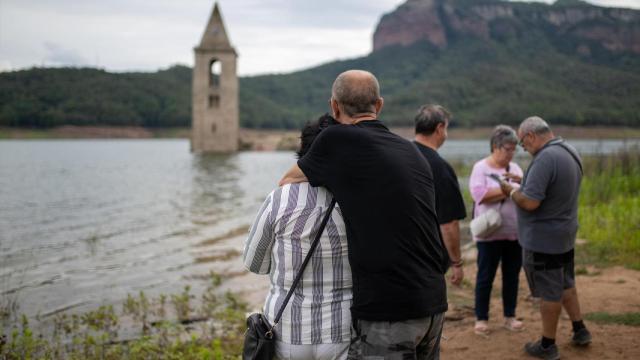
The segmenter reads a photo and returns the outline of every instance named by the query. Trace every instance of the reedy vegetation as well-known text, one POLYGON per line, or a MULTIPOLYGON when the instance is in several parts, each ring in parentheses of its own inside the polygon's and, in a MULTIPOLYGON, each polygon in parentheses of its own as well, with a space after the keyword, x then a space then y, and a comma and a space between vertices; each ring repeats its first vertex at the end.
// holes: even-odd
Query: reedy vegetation
POLYGON ((247 305, 230 292, 219 295, 216 290, 220 284, 220 276, 211 273, 211 283, 198 302, 187 285, 182 292, 171 296, 172 308, 167 308, 167 297, 163 295, 156 299, 150 299, 142 291, 136 296, 129 295, 123 304, 121 314, 117 314, 113 306, 102 306, 95 310, 80 314, 57 314, 53 320, 53 329, 50 335, 35 334, 26 315, 22 315, 20 324, 0 340, 0 359, 12 360, 17 359, 162 359, 236 359, 240 351, 245 327, 244 323, 247 305), (123 328, 136 330, 134 336, 126 338, 120 334, 123 328))
POLYGON ((582 261, 604 264, 621 264, 640 271, 640 148, 634 147, 611 156, 597 156, 584 159, 584 175, 580 196, 579 218, 580 224, 578 237, 586 239, 587 243, 584 247, 586 257, 582 261))

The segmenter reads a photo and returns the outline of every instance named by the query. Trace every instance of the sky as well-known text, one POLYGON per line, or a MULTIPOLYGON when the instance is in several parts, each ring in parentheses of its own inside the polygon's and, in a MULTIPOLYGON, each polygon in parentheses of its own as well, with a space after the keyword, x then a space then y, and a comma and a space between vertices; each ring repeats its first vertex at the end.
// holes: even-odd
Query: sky
MULTIPOLYGON (((177 64, 193 66, 193 49, 199 42, 213 7, 213 0, 0 0, 0 72, 35 67, 57 67, 62 66, 97 67, 116 72, 133 71, 155 71, 177 64)), ((225 25, 233 46, 239 54, 238 73, 243 76, 270 73, 285 73, 307 68, 331 61, 368 55, 372 48, 372 36, 380 17, 398 7, 405 0, 323 0, 218 0, 225 25)), ((589 0, 593 4, 640 9, 640 0, 589 0)))

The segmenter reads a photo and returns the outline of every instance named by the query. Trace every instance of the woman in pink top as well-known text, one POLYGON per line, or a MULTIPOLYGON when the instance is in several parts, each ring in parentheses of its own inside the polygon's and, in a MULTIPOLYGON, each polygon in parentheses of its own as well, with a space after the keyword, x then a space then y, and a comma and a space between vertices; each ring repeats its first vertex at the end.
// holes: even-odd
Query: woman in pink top
POLYGON ((478 249, 477 263, 478 269, 476 280, 475 297, 475 303, 476 321, 474 329, 476 334, 485 336, 489 334, 488 322, 490 297, 494 278, 499 264, 501 264, 502 278, 502 290, 503 310, 505 319, 504 327, 512 331, 519 331, 523 329, 523 323, 515 318, 515 312, 517 301, 519 274, 522 262, 522 251, 517 239, 517 221, 515 204, 502 193, 498 182, 487 175, 495 174, 515 184, 519 184, 523 174, 521 168, 515 163, 511 161, 515 153, 518 139, 514 130, 508 126, 500 125, 494 129, 490 140, 491 154, 487 157, 475 163, 469 181, 469 187, 474 203, 473 217, 477 217, 490 209, 494 209, 500 212, 502 219, 502 226, 485 238, 473 237, 478 249))

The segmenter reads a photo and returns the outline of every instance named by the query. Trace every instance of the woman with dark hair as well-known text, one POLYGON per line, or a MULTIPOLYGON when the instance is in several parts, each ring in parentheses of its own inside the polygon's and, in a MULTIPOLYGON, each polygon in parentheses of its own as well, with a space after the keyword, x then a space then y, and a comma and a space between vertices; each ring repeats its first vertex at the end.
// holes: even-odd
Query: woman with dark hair
MULTIPOLYGON (((352 287, 351 271, 348 259, 346 228, 339 208, 336 204, 309 264, 304 270, 302 277, 275 330, 276 359, 346 359, 350 342, 352 287)), ((313 187, 306 182, 281 186, 273 191, 264 202, 252 227, 244 249, 243 259, 246 267, 251 272, 269 275, 271 285, 264 306, 263 313, 272 324, 297 273, 333 197, 324 187, 313 187)), ((308 151, 317 135, 325 128, 337 123, 330 115, 324 115, 317 120, 310 122, 302 129, 300 149, 297 154, 300 158, 308 151)))
POLYGON ((517 239, 517 226, 516 209, 514 203, 502 193, 499 182, 493 179, 501 178, 513 183, 517 187, 523 175, 521 168, 512 160, 516 150, 518 139, 514 130, 508 126, 500 125, 493 130, 490 141, 490 155, 474 164, 469 181, 469 187, 474 203, 474 219, 490 211, 495 211, 501 217, 501 226, 489 233, 481 235, 473 234, 473 239, 476 243, 478 252, 477 259, 478 270, 476 279, 475 296, 475 304, 476 320, 474 330, 476 334, 486 337, 489 333, 489 305, 493 282, 498 267, 501 263, 503 312, 505 317, 504 328, 513 331, 520 331, 524 328, 522 322, 516 319, 515 314, 517 299, 519 277, 522 261, 522 251, 517 239))

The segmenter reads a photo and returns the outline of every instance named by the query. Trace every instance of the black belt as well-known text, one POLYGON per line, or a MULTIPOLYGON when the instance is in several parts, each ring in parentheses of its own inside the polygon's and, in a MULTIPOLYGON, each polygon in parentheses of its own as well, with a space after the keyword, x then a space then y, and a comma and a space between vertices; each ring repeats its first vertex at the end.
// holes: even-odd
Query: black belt
POLYGON ((574 262, 574 249, 573 249, 565 253, 559 254, 549 254, 536 252, 532 252, 533 258, 533 266, 535 270, 550 270, 562 268, 565 265, 570 264, 574 262))

